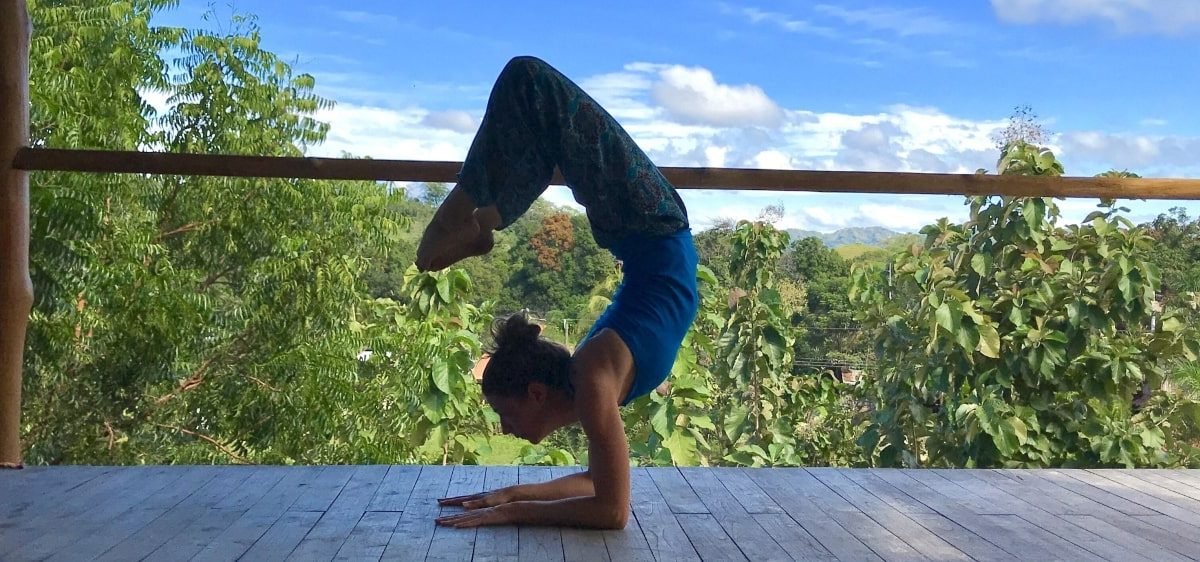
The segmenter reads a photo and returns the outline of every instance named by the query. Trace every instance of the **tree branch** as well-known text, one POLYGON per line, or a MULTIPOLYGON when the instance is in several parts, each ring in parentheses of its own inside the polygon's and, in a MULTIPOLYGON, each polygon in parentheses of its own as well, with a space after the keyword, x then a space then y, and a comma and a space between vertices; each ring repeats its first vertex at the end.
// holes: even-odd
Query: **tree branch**
POLYGON ((204 292, 222 277, 231 272, 236 267, 230 266, 224 270, 210 274, 205 280, 201 282, 197 289, 198 294, 204 292))
POLYGON ((154 423, 155 426, 176 431, 192 436, 197 437, 209 443, 226 455, 235 460, 243 464, 256 464, 239 455, 211 437, 200 433, 176 426, 154 423))
POLYGON ((170 236, 196 230, 204 226, 211 224, 217 221, 202 221, 198 222, 189 223, 169 231, 164 232, 160 232, 157 238, 160 241, 170 236))

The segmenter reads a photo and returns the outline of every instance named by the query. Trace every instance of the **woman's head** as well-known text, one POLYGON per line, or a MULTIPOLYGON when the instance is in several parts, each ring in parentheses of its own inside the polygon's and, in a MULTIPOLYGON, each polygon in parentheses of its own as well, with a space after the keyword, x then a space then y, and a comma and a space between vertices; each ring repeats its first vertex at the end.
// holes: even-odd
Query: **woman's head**
POLYGON ((540 336, 541 327, 529 322, 524 315, 517 314, 496 321, 492 330, 494 343, 489 351, 490 357, 482 376, 482 389, 485 397, 499 415, 505 432, 536 443, 558 427, 565 413, 560 411, 563 404, 569 403, 573 394, 569 381, 570 362, 571 358, 569 350, 540 336))

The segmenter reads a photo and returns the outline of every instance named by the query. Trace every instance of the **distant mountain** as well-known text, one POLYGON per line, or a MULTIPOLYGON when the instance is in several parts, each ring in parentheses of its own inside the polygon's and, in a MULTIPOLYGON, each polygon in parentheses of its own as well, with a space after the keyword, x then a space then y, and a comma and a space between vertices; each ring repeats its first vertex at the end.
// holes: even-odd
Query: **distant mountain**
POLYGON ((902 233, 881 227, 849 227, 829 233, 823 233, 798 229, 791 229, 787 230, 793 241, 808 237, 816 237, 822 240, 827 247, 834 248, 850 244, 879 245, 886 240, 902 233))

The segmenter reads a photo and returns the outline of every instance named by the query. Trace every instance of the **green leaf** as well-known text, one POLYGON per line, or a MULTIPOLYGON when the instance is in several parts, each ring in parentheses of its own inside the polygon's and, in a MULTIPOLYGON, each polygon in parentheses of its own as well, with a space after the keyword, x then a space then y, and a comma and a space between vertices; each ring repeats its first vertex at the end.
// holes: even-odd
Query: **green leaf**
POLYGON ((449 277, 440 277, 437 282, 437 291, 441 299, 445 303, 451 303, 451 285, 449 277))
POLYGON ((972 269, 980 276, 984 276, 987 274, 988 262, 989 261, 985 255, 977 253, 972 257, 971 262, 972 269))
POLYGON ((724 429, 726 436, 730 442, 736 443, 742 436, 747 423, 747 417, 749 410, 747 404, 740 402, 731 406, 724 422, 724 429))
POLYGON ((689 418, 690 424, 695 427, 714 431, 717 429, 709 416, 705 415, 701 416, 692 416, 689 418))
POLYGON ((434 362, 431 373, 433 382, 436 388, 444 394, 450 395, 451 393, 449 374, 449 365, 444 361, 439 360, 434 362))
POLYGON ((969 325, 961 325, 956 334, 958 345, 969 352, 975 351, 980 342, 980 334, 976 327, 969 325))
POLYGON ((1013 434, 1017 436, 1019 442, 1022 443, 1026 442, 1028 438, 1027 431, 1027 427, 1025 423, 1021 418, 1015 417, 1011 417, 1006 420, 1006 422, 1013 434))
POLYGON ((669 410, 671 410, 669 404, 663 404, 656 407, 654 412, 651 417, 650 422, 653 429, 660 437, 665 438, 672 434, 668 416, 669 410))
POLYGON ((955 333, 955 324, 950 307, 947 302, 943 302, 937 309, 935 313, 936 320, 939 325, 948 332, 952 334, 955 333))
POLYGON ((995 327, 989 323, 978 327, 979 339, 978 351, 985 356, 996 359, 1000 357, 1000 337, 995 327))
POLYGON ((1146 428, 1141 432, 1140 437, 1143 446, 1152 449, 1160 449, 1165 443, 1164 432, 1158 427, 1146 428))
POLYGON ((697 455, 695 439, 691 436, 684 432, 676 432, 663 442, 663 446, 671 452, 672 461, 677 465, 688 466, 693 466, 697 464, 697 455))

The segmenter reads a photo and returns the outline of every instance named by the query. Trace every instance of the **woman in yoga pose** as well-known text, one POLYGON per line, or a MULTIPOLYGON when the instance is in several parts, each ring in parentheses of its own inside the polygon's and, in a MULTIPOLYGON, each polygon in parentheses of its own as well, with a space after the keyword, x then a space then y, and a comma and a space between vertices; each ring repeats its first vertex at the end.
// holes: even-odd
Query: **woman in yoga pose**
POLYGON ((468 257, 485 254, 493 248, 493 232, 511 225, 544 192, 557 169, 587 214, 596 242, 622 262, 623 277, 611 303, 573 352, 540 336, 538 327, 519 315, 498 321, 493 330, 494 348, 482 378, 483 396, 500 416, 503 431, 536 443, 560 427, 579 422, 589 441, 588 470, 546 482, 513 486, 472 495, 440 499, 442 505, 462 505, 465 511, 437 519, 439 524, 459 527, 504 524, 538 524, 622 529, 626 524, 630 500, 629 450, 619 408, 652 391, 668 377, 679 347, 695 317, 699 303, 696 282, 697 257, 685 206, 675 189, 623 129, 594 99, 550 65, 534 57, 517 57, 506 65, 494 85, 483 119, 454 187, 427 226, 417 252, 416 264, 421 271, 440 270, 468 257))

